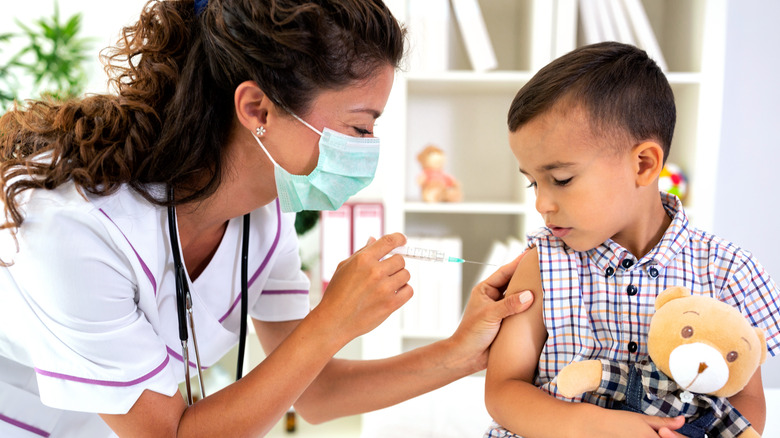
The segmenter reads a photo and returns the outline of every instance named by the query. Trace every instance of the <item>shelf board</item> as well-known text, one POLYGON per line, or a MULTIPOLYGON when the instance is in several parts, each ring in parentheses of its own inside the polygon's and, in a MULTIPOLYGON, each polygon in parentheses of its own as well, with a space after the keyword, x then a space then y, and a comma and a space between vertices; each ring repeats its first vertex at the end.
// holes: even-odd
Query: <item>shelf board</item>
POLYGON ((528 206, 522 203, 498 202, 494 203, 482 202, 433 203, 419 202, 406 202, 403 207, 405 212, 418 213, 442 213, 465 214, 527 214, 529 210, 528 206))
MULTIPOLYGON (((478 92, 502 92, 515 93, 534 76, 534 72, 526 71, 506 71, 478 72, 462 70, 431 73, 406 73, 406 77, 410 93, 455 93, 478 92)), ((695 72, 666 72, 667 80, 672 84, 699 84, 701 80, 701 73, 695 72)))
POLYGON ((438 73, 410 73, 406 75, 410 92, 508 92, 515 93, 533 76, 533 72, 523 71, 502 71, 486 72, 460 71, 449 71, 438 73))

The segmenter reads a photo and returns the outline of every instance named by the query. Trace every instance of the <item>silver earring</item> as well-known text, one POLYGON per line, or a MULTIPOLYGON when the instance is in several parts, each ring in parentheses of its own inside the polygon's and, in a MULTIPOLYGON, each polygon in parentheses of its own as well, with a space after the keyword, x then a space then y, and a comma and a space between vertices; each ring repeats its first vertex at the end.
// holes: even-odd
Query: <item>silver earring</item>
POLYGON ((262 126, 260 126, 256 128, 256 135, 259 137, 263 136, 266 132, 266 128, 262 126))

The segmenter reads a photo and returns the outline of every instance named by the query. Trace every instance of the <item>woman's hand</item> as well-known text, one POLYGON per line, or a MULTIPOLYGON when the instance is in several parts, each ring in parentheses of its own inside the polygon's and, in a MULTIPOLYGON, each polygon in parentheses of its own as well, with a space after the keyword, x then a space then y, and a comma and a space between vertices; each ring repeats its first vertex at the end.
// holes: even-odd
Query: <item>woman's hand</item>
POLYGON ((371 239, 366 246, 339 264, 324 294, 322 300, 312 313, 326 314, 328 319, 337 324, 338 333, 348 336, 347 341, 370 331, 379 325, 393 312, 410 299, 413 293, 412 288, 408 284, 411 275, 405 268, 405 262, 402 256, 396 255, 383 259, 391 250, 405 244, 406 239, 400 232, 382 236, 379 240, 371 239))
POLYGON ((533 301, 534 297, 530 291, 504 296, 504 290, 515 271, 519 262, 525 253, 523 253, 513 261, 501 267, 488 278, 473 288, 462 318, 460 325, 450 339, 455 345, 454 353, 458 355, 459 360, 466 360, 470 361, 475 372, 486 368, 489 348, 497 334, 503 319, 511 315, 527 310, 533 301))

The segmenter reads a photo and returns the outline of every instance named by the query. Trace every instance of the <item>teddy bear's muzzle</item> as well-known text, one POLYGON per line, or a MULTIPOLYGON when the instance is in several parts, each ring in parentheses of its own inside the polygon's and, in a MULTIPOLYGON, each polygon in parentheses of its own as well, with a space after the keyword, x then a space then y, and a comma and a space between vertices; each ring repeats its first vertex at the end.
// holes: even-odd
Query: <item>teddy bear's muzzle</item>
POLYGON ((672 377, 681 388, 696 393, 709 393, 717 391, 727 383, 729 378, 729 369, 726 361, 718 350, 708 345, 701 343, 692 343, 676 347, 669 356, 669 366, 672 377))

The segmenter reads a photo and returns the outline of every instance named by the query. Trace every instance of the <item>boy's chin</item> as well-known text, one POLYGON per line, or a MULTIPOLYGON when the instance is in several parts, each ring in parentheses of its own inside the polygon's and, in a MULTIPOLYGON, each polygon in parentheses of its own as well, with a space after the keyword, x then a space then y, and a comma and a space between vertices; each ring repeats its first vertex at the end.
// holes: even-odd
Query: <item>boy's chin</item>
POLYGON ((572 239, 562 238, 563 241, 568 247, 577 252, 586 252, 595 248, 599 246, 601 242, 597 243, 577 241, 576 239, 572 239))

